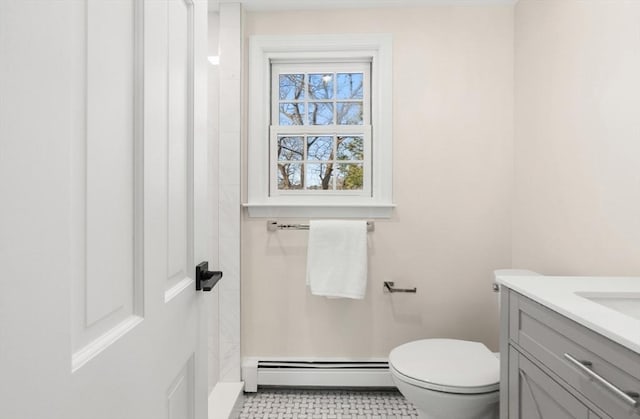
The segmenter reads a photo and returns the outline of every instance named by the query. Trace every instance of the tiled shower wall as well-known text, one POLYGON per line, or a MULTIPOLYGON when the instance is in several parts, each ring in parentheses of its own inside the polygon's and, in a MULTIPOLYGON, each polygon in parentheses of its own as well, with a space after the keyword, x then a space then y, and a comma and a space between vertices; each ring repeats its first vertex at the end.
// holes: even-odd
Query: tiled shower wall
POLYGON ((241 99, 242 11, 240 3, 223 3, 219 9, 219 48, 220 58, 219 81, 219 99, 221 104, 219 114, 219 218, 218 222, 219 240, 219 259, 221 269, 224 273, 224 279, 220 282, 219 297, 219 331, 220 359, 219 382, 240 382, 240 227, 241 205, 240 185, 241 177, 241 99))
MULTIPOLYGON (((211 251, 210 267, 219 268, 218 218, 219 214, 218 156, 219 142, 219 102, 218 98, 219 92, 219 65, 208 65, 208 105, 207 116, 209 143, 209 193, 208 197, 212 220, 209 235, 209 244, 211 251)), ((211 391, 219 379, 219 371, 220 361, 219 352, 220 348, 219 341, 219 287, 217 286, 206 297, 208 328, 208 373, 209 391, 211 391)), ((208 56, 219 56, 218 45, 219 13, 209 13, 208 20, 208 56)))

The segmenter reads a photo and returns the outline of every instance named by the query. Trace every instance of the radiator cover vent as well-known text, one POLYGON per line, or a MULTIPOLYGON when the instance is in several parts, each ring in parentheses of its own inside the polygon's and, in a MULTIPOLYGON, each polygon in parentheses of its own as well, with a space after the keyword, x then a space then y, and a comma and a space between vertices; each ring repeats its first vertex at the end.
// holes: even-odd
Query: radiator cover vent
POLYGON ((295 360, 275 359, 245 358, 243 361, 242 374, 246 392, 255 392, 259 386, 306 387, 318 387, 385 388, 394 387, 389 370, 389 366, 387 360, 368 360, 364 361, 352 360, 318 359, 299 359, 295 360))
POLYGON ((364 361, 360 362, 350 362, 346 361, 342 362, 328 361, 258 361, 258 369, 267 368, 289 368, 312 369, 381 369, 388 370, 388 362, 368 362, 364 361))

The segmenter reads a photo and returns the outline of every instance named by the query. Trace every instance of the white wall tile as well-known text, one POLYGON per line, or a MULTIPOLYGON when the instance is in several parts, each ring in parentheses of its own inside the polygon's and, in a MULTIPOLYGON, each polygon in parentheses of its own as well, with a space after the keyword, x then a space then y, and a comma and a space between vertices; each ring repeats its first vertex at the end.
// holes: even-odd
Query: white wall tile
POLYGON ((224 280, 220 284, 223 290, 240 290, 240 273, 238 259, 239 261, 240 245, 240 240, 238 239, 233 240, 225 241, 224 246, 220 246, 220 257, 221 261, 220 268, 224 273, 224 280))
POLYGON ((240 345, 235 343, 221 341, 221 357, 220 382, 236 382, 240 381, 240 345))
MULTIPOLYGON (((208 198, 212 221, 210 225, 208 240, 210 252, 210 269, 219 270, 219 242, 218 238, 219 194, 218 174, 219 170, 219 129, 219 70, 218 66, 208 65, 208 98, 207 121, 209 148, 208 165, 208 175, 209 179, 208 198)), ((219 294, 217 286, 206 298, 208 329, 208 376, 209 392, 219 380, 220 357, 219 352, 219 294)), ((218 13, 208 13, 208 55, 218 55, 218 42, 219 24, 218 13)))
POLYGON ((221 289, 220 320, 220 333, 221 339, 231 343, 240 343, 240 333, 239 329, 240 321, 240 292, 236 289, 221 289))
POLYGON ((225 274, 220 284, 219 311, 219 376, 221 382, 240 382, 240 239, 241 195, 240 191, 241 169, 241 97, 242 15, 241 4, 222 4, 219 11, 220 19, 219 48, 220 54, 219 85, 219 139, 220 143, 218 160, 219 168, 219 223, 218 227, 219 239, 219 248, 218 252, 221 268, 225 274))
POLYGON ((240 159, 235 157, 240 155, 240 131, 220 131, 220 137, 221 142, 220 146, 219 167, 219 173, 220 177, 219 182, 222 185, 234 185, 236 190, 239 190, 238 186, 240 185, 240 159))
POLYGON ((241 100, 240 96, 241 86, 241 81, 238 79, 224 79, 220 78, 220 101, 224 105, 220 107, 220 131, 236 131, 240 129, 241 121, 241 100))
POLYGON ((219 12, 220 14, 220 57, 221 70, 220 75, 222 79, 240 79, 241 75, 242 39, 242 25, 241 21, 242 17, 241 5, 237 3, 235 4, 221 4, 219 12))

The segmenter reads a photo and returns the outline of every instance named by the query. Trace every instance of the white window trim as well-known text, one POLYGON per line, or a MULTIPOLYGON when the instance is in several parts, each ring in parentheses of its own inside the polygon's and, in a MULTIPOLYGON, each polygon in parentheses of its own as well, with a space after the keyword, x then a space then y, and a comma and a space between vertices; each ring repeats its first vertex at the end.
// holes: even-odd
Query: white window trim
POLYGON ((389 218, 394 207, 392 199, 392 43, 391 36, 386 34, 355 35, 252 36, 250 40, 249 59, 248 158, 248 201, 244 206, 248 208, 250 217, 348 217, 389 218), (270 66, 272 60, 310 60, 347 59, 366 58, 372 61, 371 119, 373 127, 372 142, 372 196, 343 196, 291 195, 269 196, 269 136, 271 75, 270 66))

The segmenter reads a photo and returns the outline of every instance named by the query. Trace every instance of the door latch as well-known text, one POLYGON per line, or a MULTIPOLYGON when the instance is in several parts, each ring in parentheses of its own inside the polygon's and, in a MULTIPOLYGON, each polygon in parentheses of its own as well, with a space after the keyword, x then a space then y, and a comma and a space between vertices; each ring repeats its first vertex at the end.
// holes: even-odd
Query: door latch
POLYGON ((223 275, 223 272, 219 271, 208 271, 208 262, 204 261, 196 266, 195 279, 196 286, 196 290, 211 291, 218 282, 219 282, 223 275))

